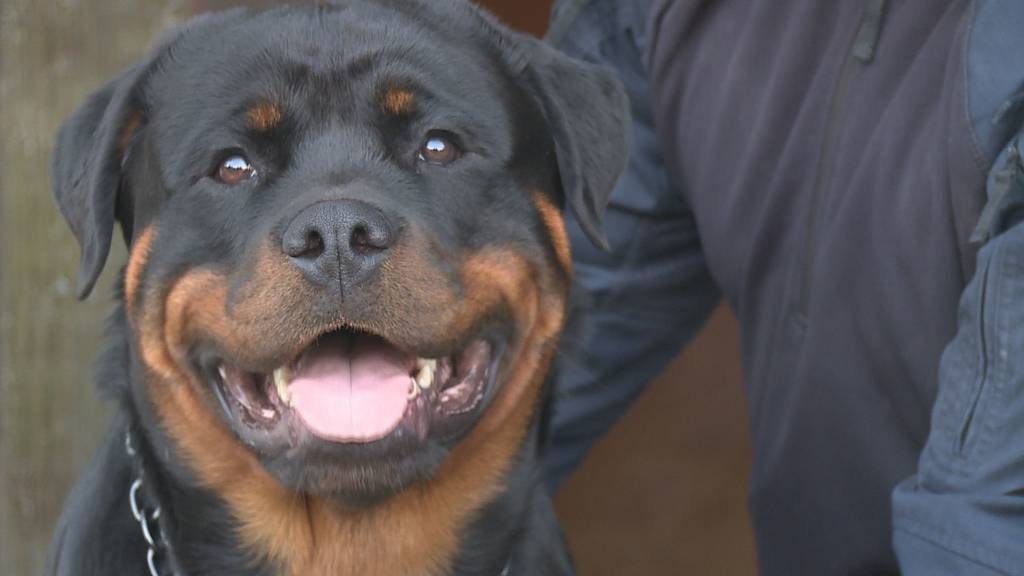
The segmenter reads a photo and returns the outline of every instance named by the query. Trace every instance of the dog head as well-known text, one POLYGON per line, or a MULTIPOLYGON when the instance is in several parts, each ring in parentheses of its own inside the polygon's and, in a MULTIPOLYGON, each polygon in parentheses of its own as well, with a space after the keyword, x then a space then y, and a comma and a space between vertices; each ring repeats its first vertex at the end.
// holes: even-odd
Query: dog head
POLYGON ((564 317, 572 264, 560 210, 567 205, 596 244, 602 244, 601 212, 626 158, 626 100, 618 83, 600 69, 570 60, 535 39, 514 34, 466 3, 433 0, 405 3, 354 0, 320 7, 292 7, 257 13, 234 11, 201 18, 175 32, 142 61, 93 94, 60 131, 52 167, 56 199, 82 247, 79 296, 88 295, 107 257, 116 220, 131 250, 122 283, 133 369, 130 396, 140 413, 151 414, 149 435, 165 437, 201 482, 223 495, 241 515, 246 497, 237 495, 239 478, 347 505, 381 504, 420 482, 426 487, 459 476, 493 489, 526 432, 564 317))

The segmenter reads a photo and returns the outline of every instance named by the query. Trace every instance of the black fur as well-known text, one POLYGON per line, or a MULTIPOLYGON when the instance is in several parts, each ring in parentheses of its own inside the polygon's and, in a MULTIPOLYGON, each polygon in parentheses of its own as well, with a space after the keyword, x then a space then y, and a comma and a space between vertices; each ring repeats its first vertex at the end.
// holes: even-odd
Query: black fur
MULTIPOLYGON (((472 249, 495 244, 553 252, 522 190, 541 190, 557 205, 572 209, 591 240, 603 246, 602 210, 626 158, 626 98, 615 80, 600 69, 568 59, 537 40, 511 32, 475 7, 456 0, 355 0, 314 7, 287 7, 259 13, 237 10, 199 18, 173 32, 144 59, 91 96, 60 131, 52 163, 55 197, 83 249, 78 294, 87 297, 107 258, 116 220, 129 244, 148 222, 161 221, 160 252, 147 275, 166 283, 192 266, 235 266, 260 231, 277 234, 274 219, 297 193, 354 178, 368 178, 391 195, 378 201, 401 207, 407 219, 426 220, 442 244, 472 249), (421 124, 439 118, 462 130, 466 148, 477 154, 461 171, 439 174, 407 162, 421 124), (407 79, 426 107, 417 118, 398 120, 373 113, 373 85, 382 77, 407 79), (259 167, 262 179, 247 193, 226 193, 206 178, 226 154, 243 146, 259 167), (232 118, 269 90, 288 104, 281 123, 266 134, 254 134, 232 118), (138 130, 125 139, 125 125, 140 118, 138 130)), ((126 498, 134 469, 122 446, 127 429, 134 430, 152 491, 163 507, 165 528, 185 574, 275 574, 276 567, 262 564, 236 540, 232 516, 219 498, 200 487, 155 416, 141 380, 142 366, 121 305, 112 318, 97 380, 119 407, 104 444, 68 499, 51 547, 47 575, 142 574, 146 551, 126 498)), ((501 496, 482 511, 464 536, 453 574, 497 574, 510 558, 513 574, 569 574, 571 565, 540 476, 539 453, 542 417, 533 423, 501 496)))

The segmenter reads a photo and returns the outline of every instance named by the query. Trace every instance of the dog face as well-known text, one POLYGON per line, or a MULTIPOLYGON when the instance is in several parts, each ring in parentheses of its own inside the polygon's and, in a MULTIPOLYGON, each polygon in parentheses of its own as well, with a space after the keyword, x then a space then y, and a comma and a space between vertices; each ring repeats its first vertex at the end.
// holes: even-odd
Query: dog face
POLYGON ((105 260, 116 218, 131 248, 123 288, 133 358, 132 399, 153 437, 163 437, 201 481, 244 509, 237 482, 248 477, 282 491, 359 505, 387 500, 418 482, 428 486, 453 476, 495 485, 525 433, 563 321, 572 265, 560 208, 567 203, 588 233, 600 244, 600 213, 625 159, 625 99, 616 83, 599 70, 568 60, 533 39, 513 34, 466 4, 443 1, 404 3, 353 1, 323 7, 283 8, 264 13, 230 12, 195 20, 93 96, 61 131, 54 159, 55 197, 82 245, 81 294, 87 295, 105 260))

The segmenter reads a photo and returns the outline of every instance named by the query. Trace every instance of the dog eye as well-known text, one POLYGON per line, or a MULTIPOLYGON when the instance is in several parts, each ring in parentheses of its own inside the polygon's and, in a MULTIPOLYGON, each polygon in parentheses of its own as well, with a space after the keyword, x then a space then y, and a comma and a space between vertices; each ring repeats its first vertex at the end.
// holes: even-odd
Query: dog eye
POLYGON ((255 168, 242 155, 233 155, 224 160, 218 168, 216 175, 216 179, 225 184, 234 185, 253 178, 256 174, 255 168))
POLYGON ((418 159, 432 164, 442 165, 446 165, 456 160, 461 157, 463 153, 454 140, 454 136, 449 133, 442 131, 437 130, 429 132, 418 154, 418 159))

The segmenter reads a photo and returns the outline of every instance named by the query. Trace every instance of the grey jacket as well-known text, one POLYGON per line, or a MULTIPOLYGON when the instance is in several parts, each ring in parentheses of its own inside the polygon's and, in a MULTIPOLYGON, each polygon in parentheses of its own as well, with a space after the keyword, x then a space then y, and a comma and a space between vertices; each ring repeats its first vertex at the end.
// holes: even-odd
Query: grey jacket
POLYGON ((1024 223, 1024 177, 1016 147, 1024 121, 1024 3, 1017 0, 833 0, 671 0, 627 2, 569 0, 556 7, 551 38, 570 53, 615 67, 629 88, 635 117, 630 169, 614 194, 606 225, 614 251, 605 255, 589 248, 574 226, 578 276, 592 297, 592 314, 582 330, 581 356, 566 359, 561 367, 549 462, 554 486, 621 414, 646 383, 692 337, 722 295, 739 318, 748 409, 754 446, 750 499, 761 571, 765 575, 892 574, 1024 574, 1024 223))

